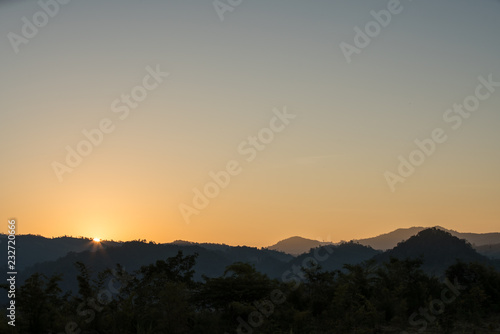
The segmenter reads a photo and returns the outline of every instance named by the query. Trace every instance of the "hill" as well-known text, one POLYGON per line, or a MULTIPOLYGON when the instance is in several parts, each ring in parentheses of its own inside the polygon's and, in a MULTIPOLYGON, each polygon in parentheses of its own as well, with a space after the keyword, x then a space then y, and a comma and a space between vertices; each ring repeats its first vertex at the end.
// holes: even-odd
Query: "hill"
POLYGON ((475 249, 481 254, 492 259, 500 259, 500 243, 496 244, 492 244, 488 245, 476 246, 475 249))
MULTIPOLYGON (((370 246, 375 249, 384 250, 390 249, 396 246, 400 242, 406 240, 424 230, 429 228, 423 227, 412 227, 410 228, 401 228, 391 232, 374 237, 356 240, 354 241, 366 246, 370 246)), ((461 239, 465 239, 475 247, 492 244, 496 244, 500 242, 500 233, 463 233, 447 229, 437 225, 435 228, 450 233, 451 235, 461 239)))
MULTIPOLYGON (((378 236, 362 239, 353 239, 354 242, 375 249, 384 251, 391 249, 401 242, 407 239, 430 227, 413 227, 409 228, 400 228, 388 233, 382 234, 378 236)), ((467 240, 480 253, 492 258, 500 258, 500 251, 496 245, 500 243, 500 233, 463 233, 447 229, 437 225, 436 228, 445 231, 458 238, 467 240)), ((322 242, 297 236, 295 236, 280 241, 272 246, 266 248, 279 251, 296 256, 309 252, 310 249, 326 245, 337 245, 339 244, 328 242, 322 242)))
POLYGON ((74 263, 78 261, 84 263, 95 273, 114 267, 118 264, 122 265, 127 271, 132 272, 143 266, 175 256, 179 250, 186 255, 198 254, 195 267, 195 280, 200 281, 203 276, 220 277, 227 266, 236 262, 246 262, 254 265, 257 270, 272 278, 280 279, 285 271, 306 265, 311 258, 317 259, 324 270, 331 271, 341 269, 346 264, 357 264, 373 258, 378 263, 388 261, 392 257, 401 259, 412 258, 420 258, 424 261, 422 267, 428 274, 441 275, 445 269, 459 259, 464 262, 477 262, 500 267, 500 262, 494 262, 479 254, 466 240, 462 240, 438 228, 424 230, 397 245, 393 249, 383 252, 355 242, 344 243, 337 245, 331 244, 323 245, 319 242, 298 237, 289 239, 289 243, 278 243, 279 246, 288 246, 287 250, 298 252, 300 247, 309 247, 308 251, 296 257, 286 253, 270 249, 212 244, 200 244, 182 241, 165 244, 148 243, 141 241, 96 245, 87 239, 63 238, 50 239, 34 236, 24 238, 20 237, 24 246, 24 258, 30 253, 34 258, 27 257, 26 262, 33 264, 20 269, 19 280, 21 282, 35 272, 44 273, 47 277, 61 272, 65 277, 60 286, 66 290, 74 290, 77 285, 75 278, 77 273, 74 263), (30 248, 34 250, 48 247, 38 254, 25 252, 30 248), (62 256, 58 256, 67 249, 77 249, 62 256), (35 262, 45 257, 52 257, 52 260, 35 262), (27 242, 36 241, 32 244, 27 242))
POLYGON ((394 248, 374 257, 378 262, 384 262, 389 261, 391 257, 403 260, 406 259, 422 259, 423 263, 422 268, 425 272, 432 275, 441 276, 448 267, 456 263, 457 259, 465 263, 476 262, 489 265, 494 263, 484 256, 479 254, 468 242, 438 228, 430 228, 422 231, 405 241, 400 243, 394 248))
POLYGON ((339 245, 331 245, 321 246, 320 248, 312 249, 307 253, 305 253, 293 259, 290 263, 290 268, 292 265, 301 266, 306 266, 308 259, 312 258, 317 259, 323 270, 330 271, 338 270, 342 269, 344 264, 357 264, 370 259, 381 252, 370 247, 350 242, 347 243, 343 243, 339 245))
MULTIPOLYGON (((91 238, 78 238, 65 236, 54 238, 47 238, 42 236, 29 234, 27 235, 16 235, 16 266, 19 271, 25 268, 41 262, 55 260, 65 255, 69 252, 95 251, 102 248, 106 249, 112 247, 120 246, 121 242, 109 241, 104 240, 98 243, 93 242, 91 238)), ((0 234, 0 244, 7 245, 7 234, 0 234)))
POLYGON ((274 245, 267 247, 267 249, 274 250, 282 252, 296 256, 307 252, 311 249, 325 245, 332 244, 328 242, 322 242, 315 240, 303 238, 298 236, 294 236, 280 241, 274 245))
POLYGON ((123 268, 129 272, 135 271, 142 266, 154 263, 158 260, 163 260, 176 255, 178 251, 182 251, 184 255, 198 254, 195 267, 195 280, 201 280, 203 276, 214 277, 221 276, 227 266, 236 262, 245 262, 253 264, 257 270, 276 278, 281 276, 287 264, 293 257, 289 255, 271 250, 248 247, 228 247, 223 250, 210 250, 199 245, 157 244, 134 241, 125 243, 120 247, 102 248, 96 251, 72 252, 54 261, 39 263, 27 268, 20 273, 19 277, 21 281, 36 272, 42 273, 48 276, 63 272, 64 279, 60 286, 66 290, 75 290, 77 284, 76 279, 77 271, 74 263, 78 261, 84 263, 95 273, 103 271, 108 268, 115 268, 116 264, 120 264, 123 268))

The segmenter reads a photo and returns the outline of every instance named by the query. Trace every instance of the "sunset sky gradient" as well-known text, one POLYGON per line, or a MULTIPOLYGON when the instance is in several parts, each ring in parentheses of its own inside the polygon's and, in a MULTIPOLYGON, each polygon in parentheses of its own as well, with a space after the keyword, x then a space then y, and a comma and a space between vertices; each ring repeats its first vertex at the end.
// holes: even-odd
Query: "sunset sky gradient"
POLYGON ((402 11, 348 64, 339 46, 340 42, 354 43, 354 26, 362 27, 374 18, 369 13, 387 8, 388 1, 284 1, 245 0, 221 21, 210 1, 73 0, 62 8, 16 55, 6 35, 10 32, 21 33, 23 16, 30 18, 41 9, 35 0, 0 1, 0 74, 0 148, 3 158, 0 167, 0 215, 5 222, 0 231, 7 232, 7 218, 17 218, 18 234, 68 235, 120 240, 144 239, 162 242, 181 240, 267 246, 292 235, 335 241, 378 235, 400 227, 439 225, 463 232, 488 232, 500 230, 500 87, 455 131, 443 119, 444 112, 475 92, 480 75, 500 81, 500 0, 401 1, 402 11), (383 173, 397 170, 400 155, 407 157, 416 147, 413 140, 428 138, 435 128, 444 128, 449 137, 395 192, 391 192, 383 173), (179 211, 179 204, 191 205, 194 188, 201 188, 210 181, 209 172, 222 170, 231 159, 240 162, 243 171, 187 224, 179 211), (81 130, 96 128, 102 119, 109 118, 116 128, 60 183, 51 165, 55 161, 64 163, 67 145, 74 148, 84 137, 81 130), (250 163, 238 151, 238 145, 268 126, 275 109, 284 109, 296 116, 250 163), (142 83, 148 67, 157 67, 170 74, 123 120, 112 110, 111 103, 142 83))

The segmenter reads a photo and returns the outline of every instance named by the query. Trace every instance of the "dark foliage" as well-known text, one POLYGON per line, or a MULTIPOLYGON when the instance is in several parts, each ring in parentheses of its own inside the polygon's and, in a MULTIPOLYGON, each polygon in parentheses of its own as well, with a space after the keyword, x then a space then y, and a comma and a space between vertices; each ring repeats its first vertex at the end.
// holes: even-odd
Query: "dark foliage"
POLYGON ((419 332, 450 333, 455 330, 480 333, 497 330, 500 311, 500 274, 492 268, 479 263, 456 262, 446 270, 446 277, 442 279, 428 275, 421 269, 422 261, 391 258, 382 265, 373 260, 359 264, 345 265, 342 270, 324 271, 320 265, 312 263, 295 272, 284 281, 269 278, 255 269, 251 264, 238 262, 228 266, 222 276, 213 278, 207 277, 201 283, 193 280, 197 254, 185 255, 179 251, 175 256, 144 266, 132 273, 126 272, 121 266, 92 275, 91 271, 84 263, 75 263, 79 290, 75 295, 63 294, 58 286, 59 276, 48 277, 34 273, 19 289, 16 328, 8 328, 4 321, 0 327, 2 333, 147 333, 382 333, 419 332))

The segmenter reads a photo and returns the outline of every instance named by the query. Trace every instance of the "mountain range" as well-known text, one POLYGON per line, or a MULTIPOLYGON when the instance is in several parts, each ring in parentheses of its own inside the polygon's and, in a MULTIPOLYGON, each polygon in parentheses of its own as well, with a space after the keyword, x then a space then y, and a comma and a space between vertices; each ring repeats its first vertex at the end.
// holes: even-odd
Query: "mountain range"
MULTIPOLYGON (((437 225, 435 228, 449 233, 453 236, 466 240, 480 253, 486 256, 496 258, 500 258, 500 233, 463 233, 447 229, 437 225)), ((374 237, 362 239, 355 239, 351 241, 383 251, 396 247, 398 243, 407 239, 430 227, 412 227, 410 228, 401 228, 385 234, 374 237)), ((338 245, 338 243, 324 242, 298 237, 292 237, 287 239, 280 241, 274 245, 268 247, 268 249, 277 250, 293 255, 298 255, 306 252, 310 249, 324 245, 338 245)))
MULTIPOLYGON (((401 229, 373 238, 335 244, 316 241, 298 237, 287 239, 267 248, 259 248, 208 243, 194 243, 181 240, 165 244, 160 244, 138 240, 127 242, 105 241, 95 242, 90 239, 65 237, 51 239, 32 235, 16 235, 16 262, 20 282, 36 272, 50 276, 59 273, 65 275, 60 287, 67 291, 76 289, 77 283, 76 278, 77 270, 74 264, 78 261, 86 264, 94 274, 109 268, 113 268, 119 263, 129 272, 134 271, 145 265, 174 256, 180 251, 185 255, 198 254, 195 267, 195 279, 199 281, 205 277, 220 277, 227 266, 236 262, 246 262, 252 264, 256 269, 272 278, 282 279, 287 272, 315 262, 328 271, 341 270, 345 264, 353 265, 369 260, 379 263, 387 261, 392 257, 403 259, 410 258, 423 260, 422 269, 432 275, 440 276, 448 266, 459 260, 465 262, 478 262, 500 268, 499 250, 498 233, 474 234, 451 233, 440 227, 426 229, 425 228, 401 229), (371 246, 370 243, 374 245, 384 245, 395 244, 393 248, 384 251, 371 246), (412 233, 407 240, 397 240, 401 237, 412 233), (457 234, 468 238, 458 238, 457 234), (475 249, 471 241, 476 243, 475 249)), ((0 243, 6 244, 6 235, 0 235, 0 243)), ((7 272, 5 265, 0 270, 7 272)))

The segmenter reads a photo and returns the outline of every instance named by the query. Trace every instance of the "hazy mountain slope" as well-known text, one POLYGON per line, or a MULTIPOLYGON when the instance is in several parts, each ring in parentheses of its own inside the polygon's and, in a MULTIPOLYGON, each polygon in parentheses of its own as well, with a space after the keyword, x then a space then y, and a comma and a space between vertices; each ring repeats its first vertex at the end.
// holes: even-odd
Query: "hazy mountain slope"
POLYGON ((341 269, 344 264, 357 264, 367 260, 380 253, 381 252, 370 247, 351 242, 338 245, 329 245, 323 246, 317 249, 313 249, 295 258, 290 262, 289 267, 293 265, 302 266, 307 266, 308 259, 313 258, 317 259, 323 270, 330 271, 341 269))
POLYGON ((487 245, 500 243, 500 233, 495 232, 489 233, 463 233, 451 230, 446 230, 451 234, 459 238, 464 239, 471 243, 473 247, 477 247, 487 245))
POLYGON ((322 242, 315 240, 308 239, 296 236, 289 238, 280 241, 274 245, 267 247, 268 249, 273 250, 279 251, 296 256, 308 252, 311 248, 315 248, 323 245, 332 244, 328 242, 322 242))
MULTIPOLYGON (((184 246, 198 246, 209 250, 216 251, 227 251, 227 254, 234 254, 237 249, 244 249, 247 251, 252 251, 252 252, 257 250, 257 248, 244 246, 230 246, 225 244, 205 243, 199 243, 177 240, 168 244, 184 246)), ((264 251, 264 253, 276 259, 281 261, 286 262, 290 261, 293 257, 293 256, 287 253, 278 250, 274 250, 267 248, 261 248, 260 251, 264 251)))
POLYGON ((362 245, 369 246, 375 249, 384 250, 390 249, 396 246, 400 242, 406 240, 415 235, 426 228, 420 227, 412 227, 405 229, 401 228, 388 233, 382 234, 378 236, 369 238, 361 239, 355 239, 354 241, 362 245))
POLYGON ((476 246, 475 248, 480 254, 493 259, 500 259, 500 243, 496 244, 488 245, 476 246))

